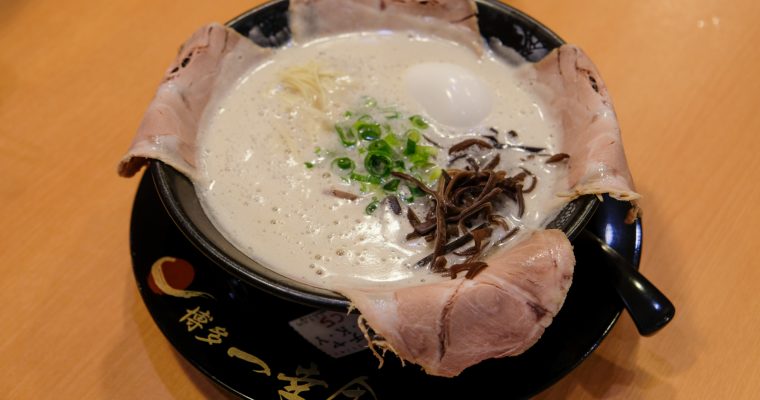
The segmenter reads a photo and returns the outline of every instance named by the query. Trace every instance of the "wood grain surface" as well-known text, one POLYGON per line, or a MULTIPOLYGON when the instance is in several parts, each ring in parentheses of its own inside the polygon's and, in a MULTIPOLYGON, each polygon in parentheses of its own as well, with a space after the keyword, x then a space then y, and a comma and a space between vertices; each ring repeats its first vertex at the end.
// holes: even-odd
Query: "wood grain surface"
MULTIPOLYGON (((227 20, 258 3, 238 1, 38 0, 1 0, 0 5, 0 308, 0 399, 182 399, 219 398, 227 395, 177 355, 155 326, 142 303, 132 277, 128 238, 130 211, 138 180, 117 178, 115 171, 164 70, 181 42, 202 23, 227 20)), ((641 339, 626 314, 592 357, 538 398, 750 399, 760 397, 760 264, 757 251, 760 247, 760 155, 760 29, 760 2, 750 0, 634 1, 578 0, 574 1, 528 0, 511 3, 551 27, 566 40, 584 47, 601 70, 617 107, 630 166, 643 199, 645 236, 642 271, 671 297, 679 310, 673 323, 655 336, 641 339)))

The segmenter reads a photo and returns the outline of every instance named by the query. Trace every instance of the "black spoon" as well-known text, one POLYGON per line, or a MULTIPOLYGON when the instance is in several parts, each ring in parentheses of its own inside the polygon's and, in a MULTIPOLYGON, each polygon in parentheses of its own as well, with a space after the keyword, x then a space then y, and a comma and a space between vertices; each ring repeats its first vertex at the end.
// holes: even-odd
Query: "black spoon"
POLYGON ((582 230, 582 236, 598 245, 608 262, 605 266, 610 273, 613 284, 641 335, 646 336, 652 335, 670 322, 675 314, 675 307, 669 299, 647 279, 642 275, 623 257, 614 249, 593 233, 588 230, 582 230))

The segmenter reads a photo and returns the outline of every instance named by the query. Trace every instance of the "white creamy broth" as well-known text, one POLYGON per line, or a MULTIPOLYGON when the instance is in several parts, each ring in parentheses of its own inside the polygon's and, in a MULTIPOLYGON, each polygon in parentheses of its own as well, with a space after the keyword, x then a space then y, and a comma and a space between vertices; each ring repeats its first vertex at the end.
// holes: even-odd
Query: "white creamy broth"
MULTIPOLYGON (((378 105, 389 106, 404 116, 421 115, 429 124, 423 135, 445 148, 464 139, 499 131, 499 140, 546 148, 545 154, 553 154, 558 146, 558 127, 536 97, 529 82, 519 79, 517 69, 488 54, 478 58, 471 49, 444 40, 407 34, 383 32, 342 35, 279 49, 269 61, 249 71, 234 89, 216 101, 214 109, 205 116, 202 124, 200 168, 204 181, 197 185, 204 209, 219 230, 242 251, 261 264, 287 276, 324 288, 416 285, 446 278, 413 265, 431 251, 432 245, 421 239, 407 241, 405 237, 412 229, 404 215, 397 216, 384 204, 369 216, 364 209, 378 193, 361 193, 358 184, 344 181, 330 166, 330 160, 345 153, 333 126, 344 119, 344 111, 364 107, 369 95, 378 105), (295 94, 283 83, 283 72, 295 66, 322 77, 323 87, 313 99, 295 94), (329 193, 332 188, 360 195, 358 200, 339 199, 329 193), (452 85, 446 90, 436 90, 436 82, 452 85), (509 129, 518 136, 506 138, 509 129), (454 115, 453 110, 473 110, 454 115)), ((563 191, 558 182, 564 182, 562 165, 545 165, 545 157, 530 157, 528 152, 504 149, 499 167, 513 175, 523 167, 538 175, 538 186, 525 198, 526 212, 521 219, 516 218, 516 206, 508 203, 501 212, 512 226, 520 226, 522 233, 541 228, 563 203, 554 194, 563 191)), ((436 163, 445 168, 450 157, 445 150, 438 150, 436 163)))

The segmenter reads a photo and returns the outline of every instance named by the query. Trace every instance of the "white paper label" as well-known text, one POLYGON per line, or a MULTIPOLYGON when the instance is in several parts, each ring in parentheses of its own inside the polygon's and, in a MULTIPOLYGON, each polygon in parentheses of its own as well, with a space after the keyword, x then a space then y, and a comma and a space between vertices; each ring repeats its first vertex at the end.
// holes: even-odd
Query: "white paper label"
POLYGON ((325 310, 320 310, 288 322, 292 328, 313 345, 333 358, 338 358, 358 352, 367 348, 367 342, 357 323, 358 314, 349 314, 325 310))

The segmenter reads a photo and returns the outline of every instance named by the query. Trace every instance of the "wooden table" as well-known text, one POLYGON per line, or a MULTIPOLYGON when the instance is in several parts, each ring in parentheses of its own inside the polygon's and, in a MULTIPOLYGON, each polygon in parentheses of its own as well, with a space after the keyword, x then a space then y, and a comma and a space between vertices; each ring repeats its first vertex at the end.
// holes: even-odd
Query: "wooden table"
MULTIPOLYGON (((197 26, 209 21, 226 21, 259 1, 183 1, 3 0, 0 4, 0 243, 0 397, 14 399, 218 398, 225 395, 173 351, 151 319, 141 301, 132 276, 128 239, 130 211, 138 180, 117 178, 114 166, 127 147, 159 79, 180 44, 197 26)), ((760 391, 760 267, 757 250, 760 246, 760 188, 760 45, 760 2, 750 0, 677 2, 654 0, 630 1, 580 0, 569 2, 523 0, 512 3, 548 25, 566 40, 581 45, 597 63, 616 102, 630 165, 644 199, 645 245, 641 270, 672 298, 679 311, 673 323, 654 337, 640 338, 626 314, 590 359, 538 398, 758 398, 760 391)))

